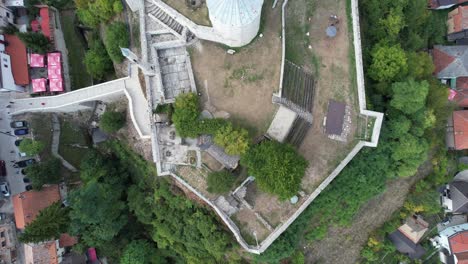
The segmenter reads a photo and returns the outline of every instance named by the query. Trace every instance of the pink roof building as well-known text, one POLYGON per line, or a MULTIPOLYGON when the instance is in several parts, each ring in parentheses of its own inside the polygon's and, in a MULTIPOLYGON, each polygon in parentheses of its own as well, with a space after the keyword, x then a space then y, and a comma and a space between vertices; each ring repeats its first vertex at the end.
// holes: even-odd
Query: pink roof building
POLYGON ((32 87, 33 93, 46 92, 46 79, 42 78, 38 78, 40 79, 32 79, 32 87))
POLYGON ((52 92, 63 92, 63 82, 61 78, 59 79, 49 79, 49 91, 52 92))
POLYGON ((48 68, 48 78, 51 79, 61 79, 62 77, 62 71, 61 66, 50 65, 49 63, 48 68))
POLYGON ((54 53, 48 53, 47 56, 48 65, 59 66, 61 65, 61 53, 57 52, 52 52, 54 53))
POLYGON ((44 55, 32 53, 30 56, 30 67, 44 67, 45 65, 45 57, 44 55))

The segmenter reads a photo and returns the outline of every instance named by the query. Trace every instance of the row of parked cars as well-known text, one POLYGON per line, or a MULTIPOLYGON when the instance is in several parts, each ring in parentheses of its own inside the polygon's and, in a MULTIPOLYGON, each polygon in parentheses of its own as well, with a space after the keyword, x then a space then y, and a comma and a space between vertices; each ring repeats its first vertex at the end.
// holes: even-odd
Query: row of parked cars
MULTIPOLYGON (((9 126, 14 130, 14 135, 19 136, 29 135, 28 121, 12 121, 9 126)), ((25 167, 31 165, 37 162, 34 158, 28 158, 30 159, 21 160, 14 163, 13 167, 17 168, 21 168, 21 174, 26 175, 25 167)), ((10 196, 10 190, 7 182, 0 182, 0 192, 6 197, 10 196)), ((6 164, 4 160, 0 160, 0 176, 6 177, 7 175, 6 164)), ((14 143, 17 148, 23 139, 19 138, 14 143)), ((18 151, 20 159, 27 156, 27 155, 18 151)), ((22 179, 24 183, 28 183, 31 181, 26 177, 22 179)), ((27 185, 25 190, 31 190, 33 186, 27 185)))

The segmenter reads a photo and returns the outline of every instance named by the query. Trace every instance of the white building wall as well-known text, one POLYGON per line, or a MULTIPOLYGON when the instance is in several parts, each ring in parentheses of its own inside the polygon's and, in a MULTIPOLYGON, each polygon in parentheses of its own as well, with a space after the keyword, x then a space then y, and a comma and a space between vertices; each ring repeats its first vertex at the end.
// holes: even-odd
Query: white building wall
POLYGON ((243 25, 242 27, 230 26, 223 23, 215 19, 210 17, 214 30, 223 37, 230 43, 229 46, 234 47, 240 47, 249 44, 256 36, 259 30, 260 24, 261 16, 260 14, 249 24, 243 25))
POLYGON ((4 5, 2 1, 0 1, 0 27, 5 27, 9 25, 7 24, 13 24, 14 21, 13 20, 14 17, 12 11, 4 5))

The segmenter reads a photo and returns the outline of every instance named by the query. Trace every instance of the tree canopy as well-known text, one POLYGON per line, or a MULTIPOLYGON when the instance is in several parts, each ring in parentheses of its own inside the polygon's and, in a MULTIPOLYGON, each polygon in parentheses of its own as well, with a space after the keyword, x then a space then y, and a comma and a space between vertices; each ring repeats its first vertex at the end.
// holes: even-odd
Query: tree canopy
POLYGON ((372 58, 372 63, 369 69, 369 74, 371 78, 377 81, 390 81, 394 80, 396 76, 401 74, 407 72, 407 60, 406 55, 403 49, 398 45, 389 46, 381 45, 374 48, 371 54, 372 58))
POLYGON ((243 129, 234 129, 231 124, 229 124, 219 129, 216 133, 214 138, 214 142, 221 147, 223 147, 226 153, 230 155, 242 155, 248 150, 249 146, 249 137, 247 130, 243 129))
POLYGON ((308 163, 303 157, 299 155, 291 145, 281 143, 274 141, 266 141, 251 147, 241 159, 241 164, 247 167, 249 174, 254 176, 259 187, 264 191, 278 196, 282 200, 288 199, 297 194, 299 190, 301 181, 305 173, 308 163))
POLYGON ((66 233, 68 231, 69 223, 70 219, 68 214, 70 209, 62 207, 61 202, 57 202, 42 210, 41 210, 34 220, 29 224, 25 228, 24 232, 20 235, 19 240, 23 243, 38 243, 46 241, 58 239, 62 233, 66 233))
POLYGON ((126 117, 124 112, 106 111, 101 117, 100 123, 100 127, 103 131, 108 133, 112 133, 116 132, 124 126, 126 121, 126 117))
POLYGON ((25 153, 29 156, 33 156, 39 154, 43 150, 45 146, 43 142, 38 140, 30 139, 32 138, 25 138, 20 142, 19 149, 20 151, 25 153))
POLYGON ((87 72, 95 79, 102 80, 108 74, 113 71, 113 65, 111 59, 106 51, 104 46, 100 40, 93 40, 91 43, 90 48, 85 55, 84 62, 87 72))
POLYGON ((80 20, 86 25, 92 27, 96 27, 100 23, 109 21, 113 16, 122 12, 123 10, 123 6, 121 2, 116 0, 95 0, 97 1, 89 0, 74 0, 77 8, 77 13, 80 20))
POLYGON ((36 32, 18 32, 17 35, 27 48, 31 49, 34 53, 45 54, 50 49, 51 45, 48 39, 42 33, 36 32))
POLYGON ((404 82, 399 82, 393 83, 392 88, 393 94, 391 102, 390 100, 390 105, 406 114, 412 114, 425 107, 426 103, 426 99, 429 91, 429 86, 427 81, 417 82, 413 80, 409 80, 404 82))
POLYGON ((36 163, 27 167, 26 170, 28 178, 31 180, 31 184, 34 189, 40 190, 44 184, 54 184, 62 182, 61 167, 61 161, 57 158, 52 158, 48 160, 40 163, 36 163))

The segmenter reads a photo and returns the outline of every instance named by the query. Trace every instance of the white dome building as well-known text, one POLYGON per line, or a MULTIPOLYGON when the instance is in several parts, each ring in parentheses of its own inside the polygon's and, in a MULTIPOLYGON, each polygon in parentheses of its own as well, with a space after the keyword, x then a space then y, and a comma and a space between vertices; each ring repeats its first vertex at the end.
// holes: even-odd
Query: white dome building
POLYGON ((260 26, 261 13, 263 2, 263 0, 207 0, 207 5, 209 13, 209 17, 213 26, 214 30, 224 38, 227 45, 234 47, 238 47, 243 46, 251 42, 257 34, 260 26))

